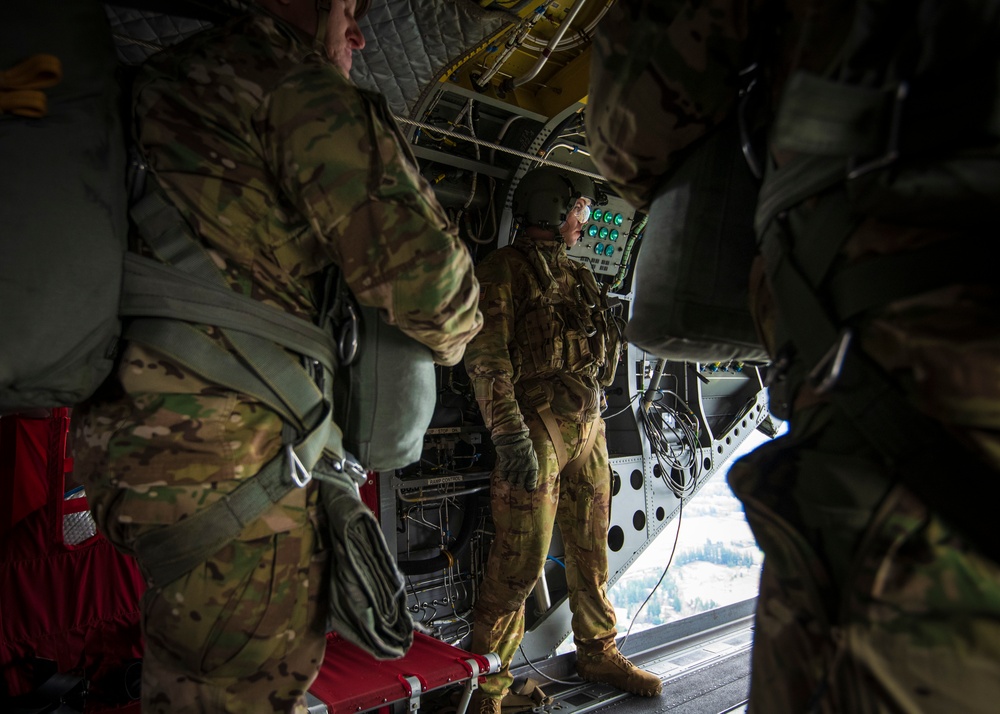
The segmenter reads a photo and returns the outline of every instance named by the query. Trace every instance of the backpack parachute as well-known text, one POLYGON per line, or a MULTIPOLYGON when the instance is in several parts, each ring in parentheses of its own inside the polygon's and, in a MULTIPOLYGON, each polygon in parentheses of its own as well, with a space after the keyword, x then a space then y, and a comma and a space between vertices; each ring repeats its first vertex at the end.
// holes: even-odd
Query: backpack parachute
POLYGON ((0 266, 0 412, 32 407, 71 405, 89 396, 109 373, 120 328, 118 306, 127 229, 125 183, 126 156, 118 114, 114 48, 102 4, 93 0, 70 3, 41 0, 30 3, 4 3, 0 12, 0 188, 0 225, 3 232, 0 266))

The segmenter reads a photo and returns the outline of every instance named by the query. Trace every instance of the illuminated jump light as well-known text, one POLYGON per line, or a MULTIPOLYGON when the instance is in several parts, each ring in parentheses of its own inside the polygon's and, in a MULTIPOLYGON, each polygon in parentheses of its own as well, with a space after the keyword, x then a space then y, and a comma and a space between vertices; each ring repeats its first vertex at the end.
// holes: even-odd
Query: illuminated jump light
POLYGON ((618 239, 620 234, 618 230, 614 229, 613 228, 610 232, 610 240, 615 241, 618 239))
POLYGON ((587 228, 589 237, 597 237, 599 230, 598 225, 592 224, 587 228))
POLYGON ((615 250, 615 246, 609 244, 604 247, 604 256, 610 257, 614 254, 615 250))
POLYGON ((595 208, 592 213, 593 220, 597 221, 601 221, 603 216, 604 216, 604 212, 599 208, 595 208))
POLYGON ((596 255, 600 256, 604 255, 605 247, 603 243, 597 243, 595 246, 594 251, 596 255))
POLYGON ((620 212, 614 215, 613 221, 615 225, 619 226, 623 225, 624 217, 620 212))
POLYGON ((599 233, 601 239, 603 240, 608 238, 609 236, 609 229, 605 227, 601 227, 599 233))

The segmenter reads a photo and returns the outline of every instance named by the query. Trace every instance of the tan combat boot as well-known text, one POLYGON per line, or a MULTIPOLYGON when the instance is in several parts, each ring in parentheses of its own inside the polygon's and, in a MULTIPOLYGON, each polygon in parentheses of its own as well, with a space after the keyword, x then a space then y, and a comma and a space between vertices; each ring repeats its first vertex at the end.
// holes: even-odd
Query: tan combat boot
POLYGON ((477 689, 473 694, 471 698, 465 714, 501 714, 501 700, 493 698, 485 694, 481 689, 477 689))
POLYGON ((637 667, 618 651, 617 647, 612 647, 608 651, 595 654, 586 654, 577 650, 577 672, 585 681, 607 684, 616 688, 636 695, 650 697, 660 695, 662 691, 662 683, 658 677, 637 667))

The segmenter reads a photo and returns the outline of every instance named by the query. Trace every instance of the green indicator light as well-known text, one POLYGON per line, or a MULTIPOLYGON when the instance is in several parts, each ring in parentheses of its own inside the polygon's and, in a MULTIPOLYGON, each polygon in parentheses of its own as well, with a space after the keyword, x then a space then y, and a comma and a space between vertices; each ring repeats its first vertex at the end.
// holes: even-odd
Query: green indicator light
POLYGON ((614 253, 614 246, 610 244, 606 246, 604 251, 604 255, 609 257, 613 255, 614 253))
POLYGON ((593 210, 592 214, 594 221, 600 221, 603 216, 603 210, 598 208, 593 210))
POLYGON ((591 224, 588 228, 588 232, 589 236, 594 237, 598 236, 599 229, 597 225, 591 224))
POLYGON ((596 255, 600 255, 599 256, 604 254, 604 244, 602 243, 597 243, 594 249, 596 255))
POLYGON ((607 239, 609 235, 609 229, 605 227, 602 227, 599 234, 601 239, 607 239))
POLYGON ((613 215, 609 212, 604 213, 604 221, 610 225, 613 221, 613 215))
POLYGON ((623 224, 624 218, 625 217, 621 214, 619 213, 614 215, 614 224, 619 226, 623 224))
POLYGON ((618 230, 614 229, 610 231, 610 238, 612 241, 616 241, 619 237, 620 234, 618 230))

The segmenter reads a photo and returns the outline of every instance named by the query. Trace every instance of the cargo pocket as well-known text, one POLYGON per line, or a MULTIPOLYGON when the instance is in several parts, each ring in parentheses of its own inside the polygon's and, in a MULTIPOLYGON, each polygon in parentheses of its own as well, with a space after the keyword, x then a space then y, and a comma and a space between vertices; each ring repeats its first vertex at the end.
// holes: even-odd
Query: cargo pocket
POLYGON ((595 365, 594 353, 591 351, 590 340, 583 331, 576 329, 571 329, 566 332, 565 340, 566 352, 565 366, 566 370, 573 374, 581 374, 593 369, 595 365))
POLYGON ((577 533, 577 546, 580 550, 589 552, 593 550, 595 543, 604 535, 598 536, 594 533, 596 519, 593 512, 596 493, 595 485, 588 483, 581 483, 574 494, 575 506, 575 514, 577 533))
POLYGON ((544 305, 526 313, 524 320, 524 341, 527 345, 536 373, 544 373, 562 368, 564 353, 564 328, 561 318, 548 306, 544 305))

